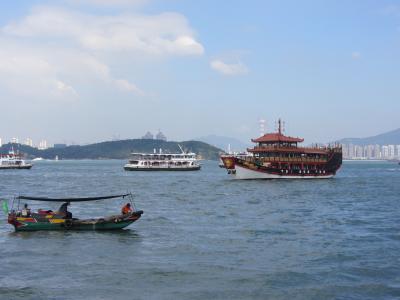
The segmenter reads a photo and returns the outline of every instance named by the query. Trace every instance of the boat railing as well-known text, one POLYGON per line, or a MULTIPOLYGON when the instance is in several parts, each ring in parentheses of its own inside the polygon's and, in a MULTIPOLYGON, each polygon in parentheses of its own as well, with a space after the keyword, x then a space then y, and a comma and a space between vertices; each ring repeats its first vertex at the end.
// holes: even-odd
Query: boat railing
POLYGON ((266 146, 262 145, 264 146, 257 146, 253 148, 247 150, 266 151, 274 151, 272 150, 279 151, 292 151, 295 149, 300 152, 302 151, 306 152, 311 151, 317 151, 315 152, 322 151, 327 152, 331 151, 338 152, 342 152, 342 148, 338 146, 332 145, 334 146, 328 145, 330 146, 321 146, 301 147, 282 147, 274 145, 272 146, 266 146))
MULTIPOLYGON (((299 162, 297 163, 325 163, 329 160, 326 158, 319 158, 299 157, 282 157, 277 156, 273 157, 266 157, 258 158, 263 162, 279 162, 284 163, 288 162, 293 163, 299 162)), ((247 156, 244 160, 249 162, 253 161, 253 158, 247 156)))

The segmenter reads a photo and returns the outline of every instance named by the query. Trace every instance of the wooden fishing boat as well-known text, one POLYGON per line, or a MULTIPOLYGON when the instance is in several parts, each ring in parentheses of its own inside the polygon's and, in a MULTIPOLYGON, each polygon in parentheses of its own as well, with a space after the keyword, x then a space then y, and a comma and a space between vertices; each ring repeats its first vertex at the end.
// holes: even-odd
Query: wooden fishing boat
MULTIPOLYGON (((125 228, 140 218, 143 213, 142 209, 137 211, 132 200, 132 194, 124 194, 118 195, 97 197, 77 198, 56 198, 38 197, 20 196, 15 198, 13 202, 13 206, 16 199, 17 203, 17 210, 12 209, 8 214, 8 223, 14 226, 15 231, 28 231, 51 230, 112 230, 125 228), (36 212, 23 213, 23 210, 19 210, 20 200, 28 200, 54 202, 62 202, 66 203, 75 202, 92 201, 119 198, 124 198, 128 196, 133 208, 131 212, 124 214, 108 216, 103 218, 85 219, 72 218, 72 215, 59 212, 54 212, 50 210, 39 210, 36 212)), ((3 204, 3 210, 8 212, 8 206, 3 204)))

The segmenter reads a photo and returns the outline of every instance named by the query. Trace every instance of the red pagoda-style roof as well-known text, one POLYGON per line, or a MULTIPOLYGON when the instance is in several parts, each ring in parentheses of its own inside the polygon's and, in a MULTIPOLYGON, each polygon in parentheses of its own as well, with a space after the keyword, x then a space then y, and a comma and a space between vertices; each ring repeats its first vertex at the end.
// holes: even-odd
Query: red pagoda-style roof
POLYGON ((252 139, 252 142, 257 143, 268 143, 281 142, 288 143, 303 142, 304 140, 305 139, 295 137, 285 136, 279 132, 277 133, 269 133, 256 139, 252 139))
POLYGON ((278 132, 274 133, 269 133, 262 136, 256 139, 252 139, 252 142, 257 143, 275 143, 279 142, 286 143, 300 143, 304 141, 302 138, 286 136, 282 134, 282 123, 280 118, 278 121, 278 132))

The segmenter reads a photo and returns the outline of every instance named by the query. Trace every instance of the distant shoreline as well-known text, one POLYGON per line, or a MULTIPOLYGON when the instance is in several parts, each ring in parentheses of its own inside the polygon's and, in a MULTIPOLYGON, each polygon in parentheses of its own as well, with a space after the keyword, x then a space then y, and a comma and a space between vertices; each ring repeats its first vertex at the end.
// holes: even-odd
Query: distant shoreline
POLYGON ((384 162, 395 163, 398 161, 392 161, 381 159, 343 159, 343 162, 384 162))
POLYGON ((152 153, 161 151, 165 154, 170 153, 179 153, 183 150, 187 152, 193 152, 204 159, 217 160, 222 150, 206 143, 198 141, 183 141, 181 142, 143 139, 131 139, 129 140, 109 141, 81 146, 74 145, 61 148, 50 148, 42 150, 25 145, 12 143, 4 144, 0 149, 0 153, 7 153, 12 149, 24 155, 26 159, 40 158, 53 160, 56 156, 60 159, 129 159, 132 152, 143 153, 152 153))

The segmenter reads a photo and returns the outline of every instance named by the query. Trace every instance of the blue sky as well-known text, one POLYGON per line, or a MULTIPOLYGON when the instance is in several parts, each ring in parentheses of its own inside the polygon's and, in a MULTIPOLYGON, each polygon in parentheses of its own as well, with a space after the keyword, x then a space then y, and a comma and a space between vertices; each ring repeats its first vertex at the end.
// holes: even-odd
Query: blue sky
POLYGON ((184 140, 212 134, 235 137, 245 142, 258 135, 258 119, 267 119, 267 130, 274 130, 274 122, 280 117, 286 120, 286 134, 305 137, 307 142, 323 142, 345 137, 361 137, 377 134, 400 127, 398 114, 400 107, 400 1, 261 1, 105 0, 66 0, 62 1, 1 1, 0 9, 0 104, 9 111, 0 118, 0 137, 5 141, 15 136, 23 140, 28 136, 37 142, 44 138, 51 142, 84 143, 109 140, 113 137, 128 138, 140 137, 148 130, 155 132, 160 128, 171 140, 184 140))

